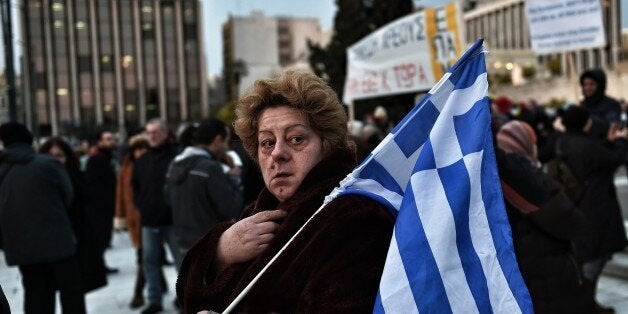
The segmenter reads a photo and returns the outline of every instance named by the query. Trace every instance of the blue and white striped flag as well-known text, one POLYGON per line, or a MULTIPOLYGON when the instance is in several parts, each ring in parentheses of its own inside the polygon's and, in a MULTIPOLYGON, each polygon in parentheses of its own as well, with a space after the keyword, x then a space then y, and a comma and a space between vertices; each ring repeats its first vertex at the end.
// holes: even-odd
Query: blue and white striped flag
POLYGON ((397 218, 374 309, 375 313, 533 313, 532 302, 517 265, 497 171, 491 135, 487 75, 481 38, 476 42, 383 141, 326 199, 326 203, 342 194, 362 194, 385 204, 397 218))

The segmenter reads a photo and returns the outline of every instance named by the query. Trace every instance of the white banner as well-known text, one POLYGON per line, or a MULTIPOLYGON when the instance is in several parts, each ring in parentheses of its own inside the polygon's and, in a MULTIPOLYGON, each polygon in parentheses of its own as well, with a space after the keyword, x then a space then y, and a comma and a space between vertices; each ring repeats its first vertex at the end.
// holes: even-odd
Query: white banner
POLYGON ((533 51, 539 54, 546 54, 601 47, 606 45, 600 0, 526 0, 526 8, 533 51))
POLYGON ((347 49, 347 74, 345 82, 343 102, 348 104, 357 99, 412 92, 429 90, 457 59, 462 53, 463 46, 460 28, 461 22, 461 15, 456 3, 451 3, 442 7, 425 9, 394 21, 379 29, 347 49))

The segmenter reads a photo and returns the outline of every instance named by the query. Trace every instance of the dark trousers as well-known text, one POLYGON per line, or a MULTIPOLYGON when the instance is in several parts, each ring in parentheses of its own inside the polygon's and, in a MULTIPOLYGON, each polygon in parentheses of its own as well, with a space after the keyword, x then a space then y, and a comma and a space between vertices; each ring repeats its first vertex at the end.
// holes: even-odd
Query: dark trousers
POLYGON ((85 313, 85 302, 81 284, 78 263, 74 255, 70 257, 56 262, 28 265, 20 265, 19 267, 22 277, 22 281, 24 289, 24 310, 25 314, 35 313, 48 314, 54 314, 55 310, 55 303, 56 291, 59 290, 62 310, 63 314, 85 313))

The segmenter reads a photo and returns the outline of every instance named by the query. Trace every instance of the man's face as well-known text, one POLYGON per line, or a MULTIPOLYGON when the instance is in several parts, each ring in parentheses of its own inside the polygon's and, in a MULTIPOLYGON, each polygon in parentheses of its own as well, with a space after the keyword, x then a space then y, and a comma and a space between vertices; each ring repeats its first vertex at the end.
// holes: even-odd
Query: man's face
POLYGON ((148 142, 151 147, 159 147, 164 143, 168 136, 167 130, 161 128, 160 123, 148 123, 145 130, 145 135, 148 142))
POLYGON ((97 144, 98 147, 102 149, 111 150, 115 147, 116 143, 112 133, 110 132, 103 132, 97 144))
POLYGON ((593 96, 596 92, 598 87, 598 85, 596 81, 590 78, 584 78, 582 81, 582 87, 583 93, 585 97, 589 97, 593 96))

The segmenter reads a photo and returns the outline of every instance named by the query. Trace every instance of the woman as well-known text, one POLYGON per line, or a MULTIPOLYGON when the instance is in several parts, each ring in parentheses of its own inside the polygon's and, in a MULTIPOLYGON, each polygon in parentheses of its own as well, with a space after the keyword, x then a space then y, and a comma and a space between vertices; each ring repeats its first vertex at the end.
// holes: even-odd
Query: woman
POLYGON ((64 166, 71 180, 74 193, 74 198, 68 210, 68 214, 75 234, 77 239, 77 257, 80 269, 83 292, 88 292, 104 286, 107 284, 105 267, 98 251, 94 249, 95 245, 95 238, 86 207, 89 200, 88 194, 85 188, 86 185, 85 180, 80 170, 80 162, 67 142, 58 137, 52 137, 45 142, 39 149, 39 153, 49 154, 61 162, 64 166))
MULTIPOLYGON (((316 210, 323 202, 324 198, 355 165, 355 154, 348 140, 347 119, 342 106, 334 93, 322 80, 311 74, 296 72, 287 72, 277 79, 257 81, 250 92, 239 101, 236 110, 235 128, 249 154, 260 166, 265 185, 256 202, 246 208, 238 222, 218 224, 187 253, 180 271, 177 286, 177 295, 186 313, 196 313, 203 310, 223 311, 228 305, 316 210)), ((393 228, 393 218, 382 205, 362 196, 343 196, 334 200, 310 222, 266 272, 238 306, 236 311, 289 313, 298 312, 367 312, 372 311, 393 228)))
POLYGON ((505 199, 506 209, 511 226, 516 255, 522 275, 531 295, 536 313, 593 313, 593 300, 584 287, 580 270, 572 249, 571 241, 582 233, 585 223, 584 216, 560 189, 559 185, 553 181, 540 170, 541 165, 536 156, 536 136, 533 129, 528 124, 518 121, 512 121, 503 125, 497 134, 497 156, 499 172, 505 199))
POLYGON ((116 186, 116 192, 115 215, 116 219, 124 219, 132 242, 137 251, 137 257, 138 263, 135 287, 133 297, 129 305, 133 309, 138 308, 144 304, 144 299, 142 293, 145 282, 143 271, 141 267, 141 217, 133 201, 133 191, 131 185, 131 180, 134 162, 146 152, 149 146, 147 140, 141 135, 137 135, 129 139, 129 148, 123 159, 116 186))

